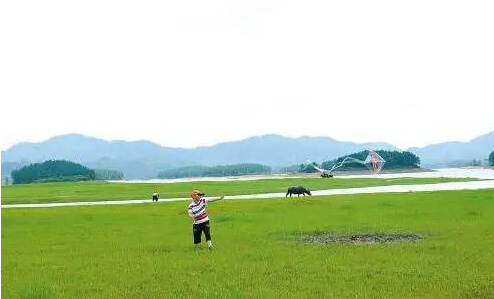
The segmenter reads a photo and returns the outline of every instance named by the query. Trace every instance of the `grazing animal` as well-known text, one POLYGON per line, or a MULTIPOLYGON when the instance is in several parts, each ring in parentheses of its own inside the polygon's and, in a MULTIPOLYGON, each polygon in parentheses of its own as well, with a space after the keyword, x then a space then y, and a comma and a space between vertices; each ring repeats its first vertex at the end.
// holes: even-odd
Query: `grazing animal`
POLYGON ((299 198, 300 194, 301 194, 305 196, 305 194, 311 195, 311 192, 304 187, 303 186, 299 186, 297 187, 289 187, 287 192, 286 194, 286 198, 289 194, 291 198, 292 196, 292 194, 297 194, 299 198))

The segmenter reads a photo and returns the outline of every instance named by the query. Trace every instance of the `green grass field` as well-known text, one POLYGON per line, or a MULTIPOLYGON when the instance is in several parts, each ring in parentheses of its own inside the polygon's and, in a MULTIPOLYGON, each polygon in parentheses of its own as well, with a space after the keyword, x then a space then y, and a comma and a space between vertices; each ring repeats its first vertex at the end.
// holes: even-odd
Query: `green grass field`
POLYGON ((107 200, 139 199, 150 198, 152 193, 156 191, 160 192, 160 198, 181 198, 188 197, 191 191, 196 188, 204 190, 208 196, 215 196, 223 194, 231 195, 285 192, 288 187, 301 185, 313 190, 378 186, 409 184, 424 184, 457 181, 466 181, 474 179, 430 178, 407 178, 385 179, 368 178, 356 179, 347 179, 335 178, 331 179, 311 178, 292 178, 288 179, 267 179, 251 181, 207 182, 189 182, 168 184, 136 183, 129 184, 123 183, 91 182, 69 183, 47 183, 1 186, 1 204, 28 203, 59 202, 90 201, 107 200))
POLYGON ((38 209, 2 209, 2 265, 2 298, 322 298, 494 298, 494 190, 391 194, 371 194, 262 200, 228 200, 212 203, 208 206, 215 249, 195 251, 192 244, 191 220, 185 214, 187 203, 183 202, 121 206, 104 206, 38 209), (360 232, 417 233, 425 237, 421 242, 365 245, 340 244, 318 245, 301 243, 296 235, 317 231, 352 233, 360 232))

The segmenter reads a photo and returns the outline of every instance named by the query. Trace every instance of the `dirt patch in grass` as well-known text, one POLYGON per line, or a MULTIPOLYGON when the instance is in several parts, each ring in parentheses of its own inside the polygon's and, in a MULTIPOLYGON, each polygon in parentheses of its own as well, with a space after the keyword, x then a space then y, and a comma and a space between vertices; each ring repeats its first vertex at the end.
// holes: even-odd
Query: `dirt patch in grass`
POLYGON ((394 234, 386 233, 367 233, 350 234, 328 233, 314 233, 312 234, 306 234, 301 237, 301 241, 305 243, 318 244, 343 243, 352 244, 377 244, 397 242, 416 242, 420 241, 423 237, 418 234, 406 234, 398 233, 394 234))

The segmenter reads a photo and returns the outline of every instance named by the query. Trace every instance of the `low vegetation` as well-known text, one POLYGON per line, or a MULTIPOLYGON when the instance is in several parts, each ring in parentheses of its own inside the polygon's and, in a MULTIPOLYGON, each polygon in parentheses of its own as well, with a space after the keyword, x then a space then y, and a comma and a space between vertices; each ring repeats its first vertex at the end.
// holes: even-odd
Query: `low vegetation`
POLYGON ((250 163, 246 164, 240 164, 209 166, 191 166, 172 169, 167 170, 163 171, 158 174, 158 178, 168 179, 190 177, 213 177, 232 176, 236 176, 258 174, 267 174, 271 173, 271 167, 260 164, 250 163))
POLYGON ((150 198, 152 193, 156 192, 160 193, 160 199, 169 198, 184 198, 189 196, 191 190, 196 189, 204 190, 208 196, 254 194, 281 192, 286 192, 289 186, 304 186, 310 190, 318 190, 391 185, 416 184, 438 183, 456 181, 467 181, 473 179, 445 178, 406 178, 388 179, 366 178, 353 179, 335 178, 331 179, 311 178, 289 178, 285 179, 267 179, 247 181, 205 181, 170 183, 119 183, 97 182, 78 182, 29 184, 2 186, 1 204, 61 202, 89 201, 135 199, 150 198))
POLYGON ((185 212, 187 204, 183 202, 121 206, 103 206, 44 209, 2 209, 2 285, 1 298, 330 298, 494 298, 494 256, 491 251, 494 246, 494 190, 391 194, 372 194, 263 200, 227 200, 210 204, 208 208, 211 220, 214 250, 194 250, 192 243, 192 224, 185 212), (335 243, 331 242, 315 243, 302 242, 297 236, 315 232, 336 235, 419 235, 421 239, 413 242, 335 243))

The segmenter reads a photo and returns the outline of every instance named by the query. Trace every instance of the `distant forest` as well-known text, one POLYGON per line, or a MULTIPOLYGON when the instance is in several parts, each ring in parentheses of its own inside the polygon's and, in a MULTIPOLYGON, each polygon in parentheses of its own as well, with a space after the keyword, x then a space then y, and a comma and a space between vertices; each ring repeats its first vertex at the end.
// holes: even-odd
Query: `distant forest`
POLYGON ((95 180, 119 180, 123 178, 123 173, 119 171, 100 169, 92 170, 80 164, 63 160, 49 160, 42 163, 37 163, 28 165, 21 168, 12 170, 11 175, 13 184, 20 184, 46 182, 84 181, 95 180))
POLYGON ((42 163, 37 163, 28 165, 16 170, 12 170, 11 176, 14 184, 18 184, 38 182, 48 182, 71 181, 82 181, 93 180, 96 178, 95 171, 84 166, 73 162, 61 160, 49 160, 42 163))
POLYGON ((98 180, 120 180, 124 178, 124 175, 122 171, 109 170, 105 169, 95 169, 95 179, 98 180))
POLYGON ((233 176, 247 175, 258 174, 266 174, 271 173, 271 168, 261 164, 248 163, 244 164, 220 165, 211 167, 207 166, 191 166, 172 169, 167 170, 163 171, 158 174, 158 178, 167 179, 190 177, 194 177, 233 176))
MULTIPOLYGON (((394 151, 378 150, 376 151, 386 162, 384 169, 395 169, 418 168, 420 167, 420 158, 411 152, 403 151, 394 151)), ((340 157, 334 160, 331 160, 321 163, 321 168, 329 170, 336 164, 339 163, 348 156, 359 160, 364 161, 370 152, 366 150, 360 152, 340 157)), ((356 162, 350 162, 345 164, 341 167, 337 171, 360 170, 367 169, 366 165, 356 162)), ((309 164, 301 164, 299 168, 299 172, 305 172, 309 173, 313 172, 317 172, 317 170, 309 164)))

